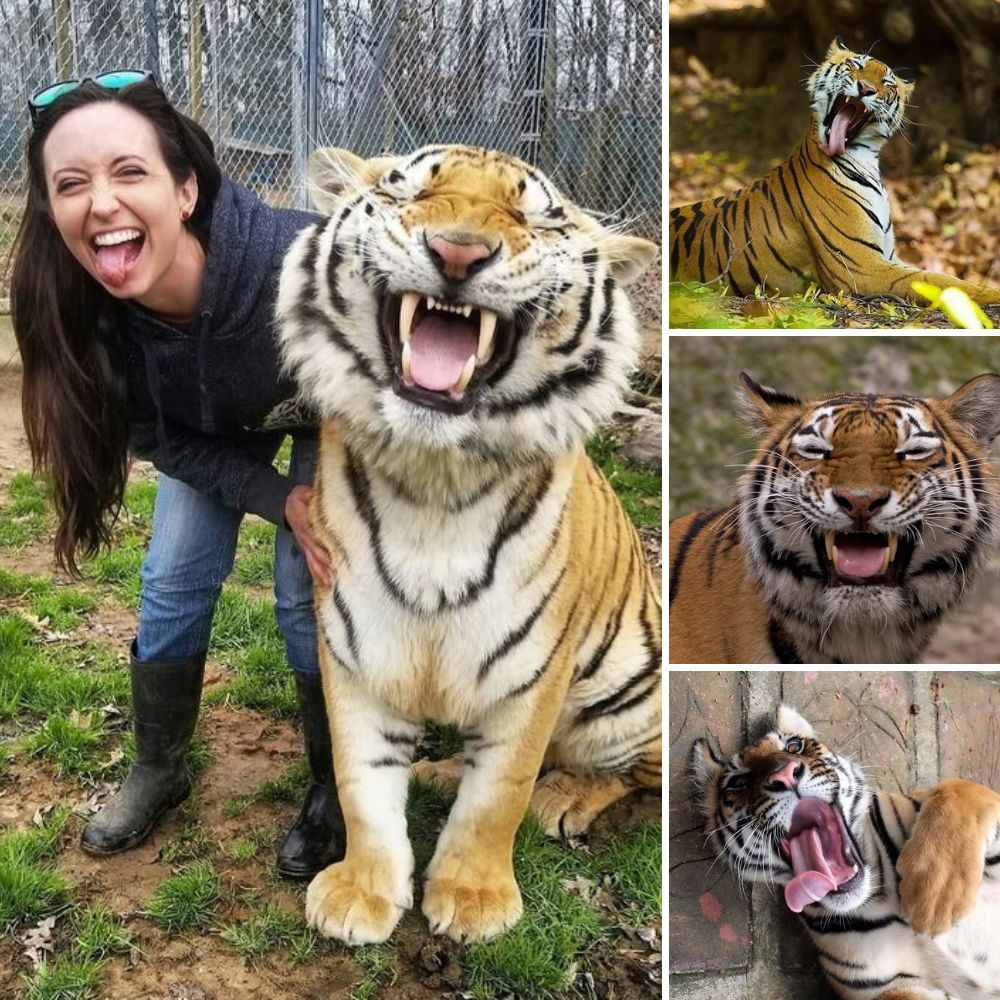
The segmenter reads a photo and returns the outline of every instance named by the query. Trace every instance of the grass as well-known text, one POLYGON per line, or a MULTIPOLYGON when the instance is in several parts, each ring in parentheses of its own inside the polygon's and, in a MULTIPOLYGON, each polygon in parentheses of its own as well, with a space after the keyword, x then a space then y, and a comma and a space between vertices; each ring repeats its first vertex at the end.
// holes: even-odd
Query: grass
POLYGON ((76 927, 73 945, 74 953, 85 960, 100 960, 115 954, 128 954, 134 945, 133 936, 126 926, 123 919, 114 915, 108 908, 100 905, 90 905, 79 913, 76 919, 76 927))
POLYGON ((295 956, 310 954, 316 948, 316 934, 306 926, 300 914, 287 913, 274 903, 269 903, 262 909, 256 909, 250 917, 237 923, 224 926, 221 933, 221 938, 231 945, 249 962, 260 958, 276 947, 293 949, 295 956))
POLYGON ((173 932, 210 923, 216 906, 221 896, 221 886, 219 878, 210 862, 203 860, 195 863, 184 871, 165 880, 154 892, 147 905, 149 914, 165 930, 173 932))
POLYGON ((662 825, 652 821, 612 840, 607 849, 593 859, 592 869, 596 875, 610 877, 617 896, 628 907, 634 923, 641 924, 659 920, 662 913, 662 825))
POLYGON ((49 863, 55 852, 69 816, 68 808, 58 808, 41 827, 6 834, 0 837, 0 933, 44 918, 61 910, 69 899, 69 884, 49 863))
POLYGON ((104 734, 103 727, 94 715, 73 710, 69 715, 51 715, 39 730, 31 734, 22 741, 21 747, 29 756, 40 757, 51 763, 57 777, 73 774, 93 774, 97 770, 96 757, 101 746, 104 734))
POLYGON ((41 538, 51 529, 52 517, 50 513, 47 487, 43 480, 35 479, 28 473, 17 473, 7 486, 7 499, 0 510, 0 547, 21 548, 41 538))
POLYGON ((237 862, 246 863, 252 860, 264 851, 272 848, 277 840, 278 832, 270 827, 256 826, 247 829, 243 836, 232 841, 226 848, 226 853, 237 862))
POLYGON ((90 1000, 94 995, 104 963, 96 959, 62 958, 43 962, 33 977, 22 977, 27 986, 22 1000, 90 1000))
POLYGON ((601 469, 618 496, 628 516, 637 527, 655 528, 660 526, 662 515, 662 475, 656 472, 633 469, 614 455, 614 443, 609 437, 599 435, 590 439, 586 449, 588 454, 601 469))
POLYGON ((352 955, 364 968, 366 972, 364 979, 353 987, 350 1000, 369 1000, 377 996, 383 983, 392 976, 394 969, 393 955, 391 949, 384 945, 364 945, 354 949, 352 955))
POLYGON ((259 521, 251 522, 247 521, 241 529, 234 574, 236 581, 247 587, 261 587, 273 585, 274 546, 276 531, 275 526, 267 522, 259 521))

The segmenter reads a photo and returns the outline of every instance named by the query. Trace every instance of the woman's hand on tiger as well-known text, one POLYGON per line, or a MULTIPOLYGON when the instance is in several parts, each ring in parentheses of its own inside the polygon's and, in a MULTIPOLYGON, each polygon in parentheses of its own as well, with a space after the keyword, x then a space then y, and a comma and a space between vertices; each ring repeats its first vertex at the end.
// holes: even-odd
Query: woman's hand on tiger
POLYGON ((332 584, 331 565, 331 555, 313 529, 310 517, 310 505, 315 492, 314 487, 296 484, 288 495, 285 506, 285 519, 295 538, 306 560, 307 566, 315 584, 328 587, 332 584))

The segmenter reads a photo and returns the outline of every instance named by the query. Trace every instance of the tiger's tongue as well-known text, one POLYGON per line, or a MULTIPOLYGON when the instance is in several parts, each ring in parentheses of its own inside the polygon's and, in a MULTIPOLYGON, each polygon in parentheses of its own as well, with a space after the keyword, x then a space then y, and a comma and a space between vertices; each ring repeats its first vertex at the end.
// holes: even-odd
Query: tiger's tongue
POLYGON ((840 575, 864 578, 875 576, 881 573, 885 548, 880 539, 853 539, 849 536, 840 535, 836 539, 837 555, 836 570, 840 575))
POLYGON ((142 243, 136 239, 125 242, 109 246, 101 246, 96 248, 96 260, 98 273, 102 282, 113 287, 117 287, 123 284, 129 267, 138 256, 142 243))
POLYGON ((786 903, 792 912, 799 913, 808 904, 821 900, 828 894, 836 890, 838 885, 831 872, 831 862, 824 857, 821 840, 817 828, 811 827, 789 840, 789 848, 795 877, 785 887, 784 892, 786 903))
POLYGON ((820 147, 823 152, 832 157, 844 154, 846 147, 846 139, 847 131, 854 117, 854 110, 850 105, 846 105, 837 112, 829 130, 827 144, 820 147))
POLYGON ((450 320, 431 315, 424 318, 413 328, 410 339, 411 363, 411 375, 415 383, 423 388, 434 391, 448 390, 458 382, 469 357, 477 353, 478 341, 478 326, 462 320, 450 320))

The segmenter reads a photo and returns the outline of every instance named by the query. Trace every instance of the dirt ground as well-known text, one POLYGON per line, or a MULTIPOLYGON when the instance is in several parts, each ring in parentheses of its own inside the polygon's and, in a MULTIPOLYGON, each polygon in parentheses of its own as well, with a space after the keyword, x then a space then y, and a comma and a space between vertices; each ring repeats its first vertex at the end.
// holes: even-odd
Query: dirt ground
MULTIPOLYGON (((196 779, 194 796, 184 806, 169 813, 144 845, 111 859, 93 859, 75 846, 85 819, 84 793, 74 782, 55 780, 43 767, 21 757, 15 758, 0 789, 0 829, 25 829, 36 815, 58 802, 75 804, 65 847, 57 857, 58 870, 72 882, 74 898, 97 901, 126 916, 136 944, 129 956, 112 958, 102 975, 100 996, 113 1000, 326 1000, 351 997, 367 971, 348 948, 321 941, 316 958, 295 966, 286 960, 282 949, 273 949, 261 959, 248 963, 215 933, 189 932, 168 936, 141 911, 144 903, 170 871, 160 856, 165 845, 177 839, 185 824, 197 819, 224 847, 254 827, 266 827, 280 836, 294 821, 297 805, 258 802, 237 818, 226 816, 223 806, 235 797, 249 795, 301 757, 301 738, 295 726, 247 709, 216 707, 203 710, 199 728, 212 760, 196 779)), ((458 944, 429 934, 424 916, 411 910, 392 939, 393 969, 372 996, 406 1000, 448 1000, 472 996, 463 990, 458 944)), ((645 1000, 660 995, 658 946, 624 935, 599 943, 585 958, 585 994, 597 1000, 645 1000)), ((248 900, 274 901, 290 912, 304 906, 304 887, 279 880, 256 859, 244 865, 229 857, 217 867, 226 885, 239 888, 224 899, 227 924, 249 916, 248 900)), ((0 489, 17 473, 31 469, 20 412, 20 372, 0 367, 0 489)), ((615 834, 661 816, 661 796, 637 794, 609 809, 593 826, 588 843, 597 849, 615 834)), ((135 626, 133 612, 102 607, 91 615, 88 627, 77 632, 79 639, 97 638, 124 651, 135 626)), ((15 936, 0 936, 0 1000, 18 997, 30 967, 15 936)), ((5 567, 23 573, 52 576, 51 546, 40 543, 3 557, 5 567)), ((224 679, 223 669, 209 661, 205 686, 224 679)))

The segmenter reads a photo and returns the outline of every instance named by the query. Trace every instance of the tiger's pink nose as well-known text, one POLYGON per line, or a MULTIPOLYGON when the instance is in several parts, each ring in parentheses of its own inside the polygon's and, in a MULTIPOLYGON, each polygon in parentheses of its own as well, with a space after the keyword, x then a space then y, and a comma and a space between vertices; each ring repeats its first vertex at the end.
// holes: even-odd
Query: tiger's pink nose
POLYGON ((447 235, 443 234, 425 235, 425 243, 432 261, 437 269, 450 281, 464 281, 491 259, 496 250, 472 234, 453 233, 447 235))
POLYGON ((869 96, 875 93, 876 91, 875 87, 862 80, 858 80, 859 96, 869 96))
POLYGON ((766 786, 767 790, 776 791, 784 789, 795 790, 804 772, 804 764, 800 761, 790 761, 770 774, 766 786))

